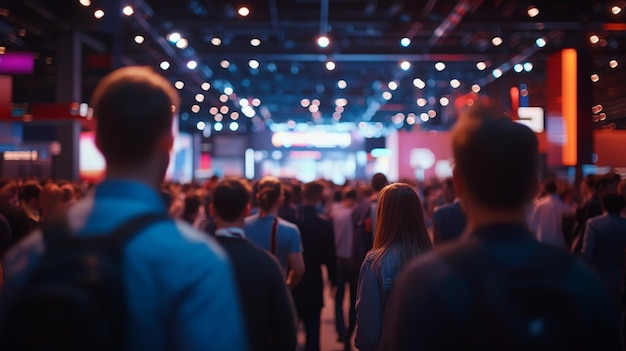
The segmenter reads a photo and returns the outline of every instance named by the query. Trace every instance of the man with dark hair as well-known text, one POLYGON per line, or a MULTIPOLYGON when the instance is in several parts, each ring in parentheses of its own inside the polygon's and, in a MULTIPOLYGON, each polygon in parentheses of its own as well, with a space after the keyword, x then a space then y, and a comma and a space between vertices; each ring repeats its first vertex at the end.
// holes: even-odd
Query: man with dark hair
POLYGON ((572 246, 572 252, 575 254, 580 254, 582 248, 585 228, 586 228, 586 224, 589 219, 599 216, 603 213, 602 204, 602 199, 605 195, 616 192, 616 185, 613 176, 601 175, 595 177, 591 194, 591 196, 578 207, 575 214, 576 220, 576 224, 574 230, 572 246))
POLYGON ((317 207, 321 202, 324 186, 317 182, 309 182, 304 185, 302 191, 303 203, 298 212, 296 223, 301 233, 304 261, 306 269, 300 284, 292 291, 299 319, 303 321, 306 335, 305 351, 320 351, 320 326, 321 310, 323 306, 323 279, 321 265, 326 265, 328 276, 333 286, 336 278, 336 264, 333 226, 330 219, 318 212, 317 207))
MULTIPOLYGON (((167 211, 158 191, 166 171, 173 142, 172 125, 178 106, 177 92, 165 78, 147 67, 124 67, 106 76, 95 89, 92 102, 97 123, 96 142, 106 161, 107 166, 105 178, 95 189, 93 195, 75 204, 68 209, 66 216, 70 231, 77 236, 108 235, 126 224, 150 214, 164 218, 145 227, 133 236, 123 248, 122 272, 128 340, 124 341, 129 350, 246 350, 247 346, 242 316, 232 269, 225 253, 215 241, 181 221, 167 220, 167 211)), ((46 250, 42 231, 37 231, 10 251, 5 258, 5 288, 2 295, 2 305, 9 305, 46 250)))
POLYGON ((557 193, 557 185, 555 179, 546 179, 543 184, 543 197, 537 200, 529 218, 529 225, 530 229, 536 236, 539 241, 567 250, 565 238, 563 231, 563 220, 567 217, 573 217, 575 212, 575 208, 564 203, 557 193))
POLYGON ((590 264, 599 275, 611 297, 618 307, 620 316, 623 312, 623 306, 622 295, 624 291, 624 269, 626 242, 626 219, 621 217, 620 214, 626 203, 626 199, 622 195, 616 194, 607 194, 602 199, 604 214, 588 220, 586 226, 581 254, 584 261, 590 264))
POLYGON ((456 190, 467 216, 467 230, 463 240, 440 246, 413 261, 402 273, 392 294, 382 334, 381 350, 495 350, 622 350, 617 319, 608 297, 595 274, 583 264, 564 251, 536 241, 526 226, 526 209, 535 193, 538 167, 538 144, 536 136, 529 128, 480 106, 459 119, 452 136, 455 165, 453 176, 456 190))
POLYGON ((249 343, 252 350, 262 351, 267 350, 294 350, 297 345, 297 331, 295 310, 278 260, 266 251, 255 245, 247 239, 244 229, 244 219, 250 212, 250 188, 243 180, 236 178, 226 178, 214 188, 212 200, 209 209, 216 222, 216 228, 215 235, 218 241, 227 252, 233 263, 247 326, 249 343))

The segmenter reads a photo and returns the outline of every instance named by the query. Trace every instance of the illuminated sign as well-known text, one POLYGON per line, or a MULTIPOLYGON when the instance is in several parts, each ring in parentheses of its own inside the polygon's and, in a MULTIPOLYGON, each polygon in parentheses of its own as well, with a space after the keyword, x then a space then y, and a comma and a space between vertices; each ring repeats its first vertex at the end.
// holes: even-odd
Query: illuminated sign
POLYGON ((38 159, 38 155, 37 151, 32 150, 34 151, 6 151, 3 156, 4 160, 9 161, 34 161, 38 159))
POLYGON ((350 146, 352 139, 350 133, 310 132, 277 132, 273 134, 271 141, 273 146, 278 147, 283 147, 287 148, 294 147, 304 147, 327 148, 346 148, 350 146))
POLYGON ((519 107, 518 112, 519 120, 515 121, 519 123, 528 126, 532 130, 537 133, 542 133, 544 130, 544 109, 540 107, 519 107))

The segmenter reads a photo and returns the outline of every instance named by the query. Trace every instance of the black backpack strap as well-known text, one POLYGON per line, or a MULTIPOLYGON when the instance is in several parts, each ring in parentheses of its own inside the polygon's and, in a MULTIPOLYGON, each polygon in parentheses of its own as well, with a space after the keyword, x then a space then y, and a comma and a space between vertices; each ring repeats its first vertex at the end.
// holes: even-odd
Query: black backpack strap
POLYGON ((67 213, 63 214, 49 220, 42 227, 46 250, 61 247, 68 249, 75 248, 87 242, 91 245, 101 246, 103 248, 118 249, 122 247, 136 235, 149 226, 159 221, 172 220, 165 213, 145 213, 134 217, 124 222, 112 231, 106 234, 100 234, 78 237, 73 234, 68 222, 67 213))
POLYGON ((276 255, 276 238, 277 234, 278 218, 276 217, 274 217, 272 228, 270 244, 271 252, 274 255, 276 255))

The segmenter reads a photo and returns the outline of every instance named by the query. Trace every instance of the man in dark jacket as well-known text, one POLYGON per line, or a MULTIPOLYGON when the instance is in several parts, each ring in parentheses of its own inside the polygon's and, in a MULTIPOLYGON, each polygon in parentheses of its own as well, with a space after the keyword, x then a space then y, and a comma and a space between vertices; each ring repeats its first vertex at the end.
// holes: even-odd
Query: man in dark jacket
POLYGON ((250 349, 256 351, 274 350, 293 351, 297 344, 297 334, 295 310, 278 260, 266 251, 255 245, 246 238, 244 230, 244 219, 249 213, 250 188, 243 180, 236 178, 226 178, 214 188, 210 211, 215 220, 216 226, 215 236, 218 241, 227 252, 233 264, 240 297, 242 302, 249 340, 250 349))
POLYGON ((296 222, 299 228, 302 241, 305 266, 305 273, 299 285, 294 289, 293 294, 295 303, 299 318, 304 323, 306 335, 305 351, 320 351, 320 324, 321 310, 323 306, 323 288, 324 288, 321 265, 326 265, 328 276, 334 286, 336 260, 334 234, 332 222, 328 218, 317 211, 317 205, 321 202, 324 186, 317 182, 311 182, 303 185, 303 204, 299 210, 296 222))
POLYGON ((526 226, 526 210, 537 188, 538 144, 536 136, 530 129, 486 108, 478 106, 459 119, 452 138, 455 167, 453 175, 456 190, 467 216, 467 233, 462 240, 439 246, 409 264, 398 279, 391 297, 382 335, 381 350, 463 350, 467 351, 526 350, 623 350, 617 314, 598 278, 590 269, 563 250, 538 242, 526 226))

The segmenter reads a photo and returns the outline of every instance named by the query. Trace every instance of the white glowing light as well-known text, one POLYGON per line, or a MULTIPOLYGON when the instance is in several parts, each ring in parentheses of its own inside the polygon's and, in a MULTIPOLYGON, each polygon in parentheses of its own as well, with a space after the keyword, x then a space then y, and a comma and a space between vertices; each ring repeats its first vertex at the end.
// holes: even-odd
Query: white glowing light
POLYGON ((132 6, 128 5, 122 9, 122 13, 127 16, 132 16, 134 14, 134 10, 132 6))
POLYGON ((459 80, 457 79, 452 79, 450 82, 450 86, 455 89, 459 88, 461 84, 459 80))
POLYGON ((327 70, 331 71, 335 69, 336 68, 336 64, 334 62, 330 61, 328 62, 327 62, 325 66, 327 70))
POLYGON ((260 64, 257 60, 251 59, 253 60, 250 60, 248 64, 251 69, 258 69, 260 65, 260 64))
POLYGON ((250 9, 244 6, 243 6, 238 9, 238 14, 243 17, 247 17, 250 13, 250 9))
POLYGON ((170 68, 170 63, 167 61, 162 61, 160 64, 160 68, 165 71, 166 70, 170 68))
POLYGON ((405 71, 409 70, 411 66, 411 63, 407 61, 402 61, 400 64, 401 69, 405 71))
POLYGON ((176 88, 180 90, 184 88, 184 82, 180 81, 176 81, 174 85, 176 88))
POLYGON ((188 69, 193 70, 197 68, 198 64, 195 60, 191 60, 189 61, 188 61, 186 66, 187 66, 188 69))
POLYGON ((413 85, 417 88, 420 89, 424 89, 426 85, 426 84, 423 80, 419 78, 415 78, 413 81, 413 85))
POLYGON ((145 39, 144 37, 140 35, 136 35, 134 38, 134 40, 137 44, 141 44, 143 43, 145 39))
POLYGON ((167 40, 173 43, 175 43, 179 41, 182 38, 180 33, 176 32, 172 32, 167 36, 167 40))
POLYGON ((326 36, 321 36, 317 39, 317 43, 319 47, 324 48, 328 47, 330 43, 330 41, 328 37, 326 36))
POLYGON ((339 80, 337 83, 338 88, 341 89, 345 89, 347 86, 347 82, 344 80, 339 80))
POLYGON ((103 10, 99 9, 94 12, 94 16, 96 19, 100 19, 104 17, 105 13, 103 10))
POLYGON ((445 63, 441 62, 437 62, 436 64, 435 62, 435 68, 437 71, 441 71, 445 70, 446 66, 445 63))

